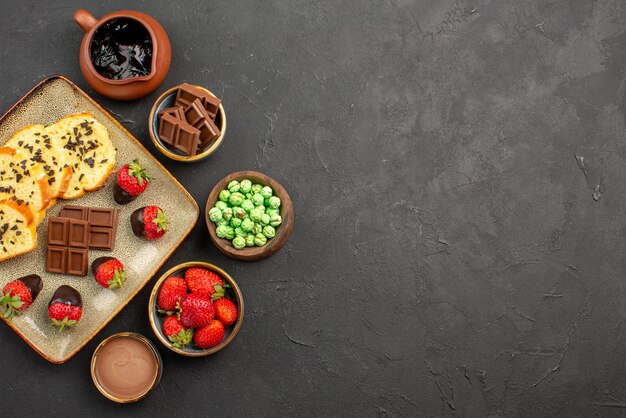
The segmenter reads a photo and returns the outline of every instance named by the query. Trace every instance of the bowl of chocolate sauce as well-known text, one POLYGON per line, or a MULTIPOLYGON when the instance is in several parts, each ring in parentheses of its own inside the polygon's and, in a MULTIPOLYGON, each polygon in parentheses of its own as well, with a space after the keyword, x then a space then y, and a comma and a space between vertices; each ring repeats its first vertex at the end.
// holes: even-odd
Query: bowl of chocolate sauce
POLYGON ((87 82, 99 93, 107 97, 118 100, 134 100, 151 93, 163 82, 169 70, 171 61, 171 47, 168 36, 162 26, 153 18, 141 12, 129 10, 123 10, 110 13, 98 19, 82 8, 74 13, 74 20, 86 32, 80 48, 79 57, 81 70, 87 82))

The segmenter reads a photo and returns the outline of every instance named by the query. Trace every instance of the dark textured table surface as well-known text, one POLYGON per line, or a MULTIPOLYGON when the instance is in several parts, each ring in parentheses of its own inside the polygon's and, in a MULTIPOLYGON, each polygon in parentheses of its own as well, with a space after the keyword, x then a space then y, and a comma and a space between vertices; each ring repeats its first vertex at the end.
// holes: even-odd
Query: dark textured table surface
POLYGON ((46 363, 5 325, 0 326, 0 397, 3 416, 109 416, 120 413, 136 416, 562 416, 620 415, 626 412, 625 295, 626 130, 625 126, 626 4, 621 0, 501 1, 475 0, 279 1, 10 2, 0 4, 0 109, 5 110, 46 75, 60 73, 80 84, 155 153, 147 134, 148 111, 161 90, 184 81, 205 85, 223 98, 230 124, 224 145, 211 159, 191 166, 162 160, 203 207, 212 185, 232 170, 255 169, 275 177, 291 192, 297 219, 289 244, 273 258, 247 265, 224 257, 211 245, 202 220, 162 270, 187 260, 206 260, 222 266, 237 279, 245 295, 247 314, 242 330, 230 348, 206 359, 180 358, 161 347, 166 370, 158 390, 138 404, 119 406, 103 398, 92 385, 88 366, 95 345, 112 333, 129 330, 154 338, 146 315, 150 284, 83 350, 63 366, 46 363), (77 52, 83 34, 71 18, 79 5, 99 16, 115 9, 136 8, 156 17, 170 34, 173 50, 171 71, 163 86, 148 97, 129 103, 114 102, 92 92, 79 71, 77 52))

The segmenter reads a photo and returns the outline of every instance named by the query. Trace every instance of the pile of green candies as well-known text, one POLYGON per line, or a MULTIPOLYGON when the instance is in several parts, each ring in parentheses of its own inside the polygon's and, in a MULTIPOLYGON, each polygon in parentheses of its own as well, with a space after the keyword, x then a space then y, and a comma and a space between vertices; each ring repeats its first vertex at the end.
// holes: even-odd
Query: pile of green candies
POLYGON ((249 247, 266 245, 267 241, 275 236, 276 232, 275 228, 279 226, 282 222, 279 209, 281 204, 281 199, 274 195, 271 187, 252 183, 248 178, 240 181, 234 180, 229 183, 226 189, 220 191, 218 200, 215 206, 209 210, 209 218, 216 226, 216 235, 220 238, 231 240, 234 248, 239 249, 249 247))

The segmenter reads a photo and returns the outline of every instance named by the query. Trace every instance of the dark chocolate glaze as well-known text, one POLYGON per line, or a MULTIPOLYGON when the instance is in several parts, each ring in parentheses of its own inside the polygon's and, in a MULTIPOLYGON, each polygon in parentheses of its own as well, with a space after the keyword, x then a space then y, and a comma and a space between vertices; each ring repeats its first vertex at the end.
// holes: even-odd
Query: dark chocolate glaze
POLYGON ((115 202, 121 205, 125 205, 133 201, 136 197, 131 195, 127 192, 117 183, 115 183, 114 186, 113 190, 113 194, 115 202))
POLYGON ((31 274, 17 279, 29 288, 32 296, 32 300, 34 301, 42 289, 43 288, 43 284, 42 280, 40 276, 35 274, 31 274))
POLYGON ((152 39, 150 34, 144 26, 134 19, 120 18, 110 20, 99 27, 94 34, 90 48, 90 55, 92 63, 99 74, 110 79, 117 80, 146 75, 150 74, 152 65, 152 39))
POLYGON ((59 302, 57 303, 69 304, 69 305, 82 307, 82 298, 79 292, 73 288, 67 285, 62 285, 56 290, 49 303, 49 307, 55 303, 59 302))
POLYGON ((144 207, 143 207, 136 210, 132 213, 130 218, 132 230, 135 235, 141 237, 145 236, 144 219, 144 207))
POLYGON ((115 260, 115 257, 106 256, 102 256, 94 260, 92 264, 92 272, 95 276, 97 270, 100 266, 108 261, 113 260, 115 260))

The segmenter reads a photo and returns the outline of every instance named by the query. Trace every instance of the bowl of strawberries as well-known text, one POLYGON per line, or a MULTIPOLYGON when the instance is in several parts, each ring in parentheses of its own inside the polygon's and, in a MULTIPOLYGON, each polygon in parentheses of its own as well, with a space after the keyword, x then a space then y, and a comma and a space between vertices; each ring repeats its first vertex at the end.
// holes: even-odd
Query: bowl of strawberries
POLYGON ((167 271, 157 281, 151 293, 149 303, 149 317, 152 328, 157 338, 169 349, 184 356, 199 357, 216 353, 232 342, 242 325, 244 313, 243 295, 233 278, 221 268, 206 262, 194 261, 180 264, 167 271))

